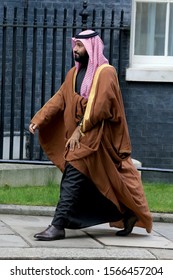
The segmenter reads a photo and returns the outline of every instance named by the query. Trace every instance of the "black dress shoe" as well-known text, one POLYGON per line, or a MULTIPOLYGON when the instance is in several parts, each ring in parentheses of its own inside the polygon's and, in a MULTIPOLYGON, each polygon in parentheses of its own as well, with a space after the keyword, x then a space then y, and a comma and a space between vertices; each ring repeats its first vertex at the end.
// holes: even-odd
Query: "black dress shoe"
POLYGON ((126 219, 125 218, 124 224, 125 228, 124 229, 117 232, 116 233, 117 236, 125 236, 129 235, 132 231, 134 226, 137 221, 138 220, 136 216, 132 216, 130 217, 126 219))
POLYGON ((40 233, 35 234, 34 237, 38 239, 38 240, 47 241, 63 239, 65 238, 65 230, 63 229, 58 229, 54 226, 53 225, 49 225, 47 229, 40 233))

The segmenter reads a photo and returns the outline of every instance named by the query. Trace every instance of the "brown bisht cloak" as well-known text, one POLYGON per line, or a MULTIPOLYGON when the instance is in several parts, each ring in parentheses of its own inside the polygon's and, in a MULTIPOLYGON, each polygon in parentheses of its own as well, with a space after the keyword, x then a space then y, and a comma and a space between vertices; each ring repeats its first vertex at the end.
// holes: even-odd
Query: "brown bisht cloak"
MULTIPOLYGON (((151 232, 152 226, 152 219, 145 196, 140 176, 130 157, 131 151, 131 145, 124 110, 123 103, 115 68, 105 63, 97 69, 92 85, 88 101, 75 92, 75 87, 76 71, 74 67, 69 71, 64 82, 58 91, 42 108, 33 118, 32 122, 39 125, 39 136, 40 144, 50 160, 63 172, 65 166, 65 162, 70 162, 73 166, 92 180, 101 193, 113 202, 122 213, 124 212, 126 207, 132 210, 138 218, 137 226, 144 227, 149 232, 151 232), (76 127, 78 122, 84 116, 82 130, 84 134, 81 139, 81 149, 76 148, 73 152, 65 148, 66 141, 70 138, 76 127)), ((110 226, 123 227, 122 221, 114 223, 110 226)))

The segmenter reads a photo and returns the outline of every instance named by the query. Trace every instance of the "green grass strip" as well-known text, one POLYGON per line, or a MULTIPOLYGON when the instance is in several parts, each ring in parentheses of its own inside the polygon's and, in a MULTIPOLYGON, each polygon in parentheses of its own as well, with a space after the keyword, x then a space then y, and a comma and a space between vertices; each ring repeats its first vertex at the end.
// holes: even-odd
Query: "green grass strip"
POLYGON ((149 206, 150 210, 154 212, 173 213, 173 184, 151 183, 144 183, 144 188, 149 206))
POLYGON ((8 187, 10 186, 2 187, 0 189, 0 204, 8 204, 25 205, 40 206, 38 205, 45 206, 54 206, 56 205, 59 198, 59 186, 55 184, 50 184, 47 186, 34 186, 14 187, 8 187))
MULTIPOLYGON (((5 186, 0 188, 0 204, 13 204, 17 205, 48 206, 56 206, 57 202, 59 198, 59 185, 50 183, 48 186, 37 186, 39 187, 34 186, 14 187, 5 186)), ((154 212, 173 213, 173 184, 151 183, 144 183, 144 189, 149 206, 150 210, 154 212)))

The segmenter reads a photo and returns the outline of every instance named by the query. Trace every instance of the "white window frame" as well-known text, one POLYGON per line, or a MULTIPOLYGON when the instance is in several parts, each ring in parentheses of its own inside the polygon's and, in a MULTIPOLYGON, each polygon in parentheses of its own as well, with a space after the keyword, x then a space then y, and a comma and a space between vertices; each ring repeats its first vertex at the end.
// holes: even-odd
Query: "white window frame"
MULTIPOLYGON (((163 82, 173 82, 173 56, 167 56, 167 54, 164 55, 166 56, 148 56, 136 55, 134 54, 135 30, 136 8, 136 3, 139 2, 150 2, 173 3, 173 0, 132 0, 132 5, 131 24, 130 47, 130 53, 129 68, 126 69, 126 80, 129 81, 140 81, 163 82)), ((167 45, 168 43, 168 33, 169 19, 167 15, 166 24, 166 37, 165 41, 167 45)), ((168 4, 167 7, 167 11, 168 13, 169 6, 168 4)))

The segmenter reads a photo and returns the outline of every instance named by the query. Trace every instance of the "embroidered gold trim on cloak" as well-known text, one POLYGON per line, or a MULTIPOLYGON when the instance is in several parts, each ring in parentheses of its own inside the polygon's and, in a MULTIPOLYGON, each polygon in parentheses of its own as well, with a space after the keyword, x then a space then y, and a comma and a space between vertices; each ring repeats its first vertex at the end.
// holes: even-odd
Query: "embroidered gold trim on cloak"
POLYGON ((86 120, 88 120, 90 116, 91 109, 93 101, 95 96, 97 83, 99 75, 103 68, 109 67, 113 67, 112 66, 108 64, 104 64, 97 68, 95 75, 94 76, 94 77, 92 85, 89 96, 86 108, 84 115, 83 121, 83 125, 82 128, 84 132, 85 130, 85 124, 86 120))

